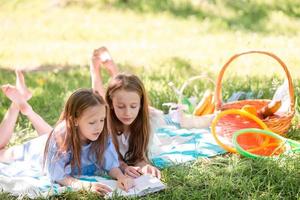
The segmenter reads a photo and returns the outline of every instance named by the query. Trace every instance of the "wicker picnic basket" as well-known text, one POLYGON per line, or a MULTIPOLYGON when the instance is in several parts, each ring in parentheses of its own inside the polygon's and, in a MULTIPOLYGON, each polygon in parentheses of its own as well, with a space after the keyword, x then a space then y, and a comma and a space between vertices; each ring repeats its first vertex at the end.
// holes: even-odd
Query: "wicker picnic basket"
POLYGON ((266 99, 252 99, 235 101, 227 103, 222 103, 222 79, 225 71, 230 64, 237 58, 243 55, 250 54, 261 54, 266 55, 276 60, 284 70, 288 81, 290 100, 290 108, 288 112, 274 115, 269 117, 262 120, 268 127, 270 129, 274 132, 279 134, 283 134, 287 132, 291 124, 292 119, 295 113, 295 107, 294 90, 291 76, 286 65, 280 58, 273 54, 268 52, 262 51, 248 51, 246 52, 240 53, 233 56, 228 60, 222 68, 218 76, 215 93, 216 109, 221 111, 229 109, 241 109, 245 105, 252 105, 258 110, 268 104, 272 100, 266 99))

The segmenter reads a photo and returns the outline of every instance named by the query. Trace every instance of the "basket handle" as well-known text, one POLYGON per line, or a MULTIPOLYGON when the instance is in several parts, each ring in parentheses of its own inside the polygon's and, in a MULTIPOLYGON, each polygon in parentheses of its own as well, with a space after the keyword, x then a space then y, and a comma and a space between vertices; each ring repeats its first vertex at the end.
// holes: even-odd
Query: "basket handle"
POLYGON ((192 77, 186 80, 180 88, 179 91, 180 93, 179 98, 179 102, 181 102, 183 98, 184 94, 183 96, 183 93, 185 89, 189 84, 195 80, 204 79, 206 79, 214 85, 215 88, 215 81, 205 73, 203 73, 203 74, 195 76, 192 77))
POLYGON ((286 65, 285 64, 281 59, 272 53, 267 52, 263 51, 248 51, 246 52, 245 52, 233 55, 225 64, 222 68, 218 75, 215 93, 216 104, 216 108, 219 110, 221 108, 222 104, 222 93, 221 89, 222 79, 225 71, 231 62, 237 58, 243 55, 256 53, 261 54, 263 54, 271 57, 277 61, 284 70, 288 80, 289 89, 289 93, 291 102, 291 111, 294 112, 295 101, 294 96, 294 90, 291 76, 286 65))

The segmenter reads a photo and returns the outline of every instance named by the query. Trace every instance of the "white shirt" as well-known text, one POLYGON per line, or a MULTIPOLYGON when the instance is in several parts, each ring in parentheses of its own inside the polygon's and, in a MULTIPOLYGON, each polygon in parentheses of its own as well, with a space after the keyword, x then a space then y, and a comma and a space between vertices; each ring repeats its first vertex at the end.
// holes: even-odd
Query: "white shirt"
POLYGON ((118 145, 120 154, 121 154, 124 159, 125 155, 129 148, 129 136, 124 136, 127 134, 120 134, 122 135, 118 135, 117 138, 118 145))
MULTIPOLYGON (((149 111, 150 119, 150 135, 148 147, 148 154, 150 158, 155 155, 160 153, 160 147, 161 143, 159 139, 155 133, 154 133, 156 128, 164 124, 165 124, 163 115, 162 111, 155 109, 150 107, 149 111)), ((129 148, 129 137, 130 133, 128 134, 124 133, 122 134, 117 136, 117 141, 119 146, 119 150, 120 154, 124 157, 127 152, 129 148)))

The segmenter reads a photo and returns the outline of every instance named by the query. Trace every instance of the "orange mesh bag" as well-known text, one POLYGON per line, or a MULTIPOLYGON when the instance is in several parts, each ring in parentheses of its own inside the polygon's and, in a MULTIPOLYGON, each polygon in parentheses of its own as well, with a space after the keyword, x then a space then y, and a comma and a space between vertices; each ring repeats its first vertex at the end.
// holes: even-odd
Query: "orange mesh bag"
MULTIPOLYGON (((280 65, 283 69, 288 80, 289 91, 290 99, 290 109, 285 113, 277 113, 262 120, 268 127, 272 131, 279 134, 283 134, 287 132, 291 124, 292 119, 295 113, 295 107, 294 90, 291 76, 286 65, 280 58, 273 54, 268 52, 262 51, 248 51, 232 56, 225 64, 222 68, 218 76, 216 87, 215 97, 216 105, 216 110, 220 110, 222 111, 230 109, 242 109, 246 105, 254 106, 258 110, 267 105, 272 101, 268 99, 254 99, 242 100, 225 103, 222 100, 222 79, 225 71, 232 62, 237 58, 243 55, 250 54, 262 54, 270 57, 276 60, 280 65)), ((229 115, 221 119, 217 126, 221 129, 226 129, 231 126, 230 137, 231 137, 234 131, 245 128, 259 128, 256 123, 253 123, 247 119, 242 117, 236 117, 236 115, 229 115)))
MULTIPOLYGON (((255 115, 252 114, 242 109, 228 109, 219 113, 214 119, 211 125, 211 131, 214 138, 219 145, 226 150, 233 153, 237 152, 232 139, 234 133, 239 130, 246 128, 253 128, 264 129, 268 130, 267 125, 255 115)), ((262 141, 265 139, 260 136, 251 137, 247 138, 247 141, 242 141, 248 144, 257 143, 257 141, 262 141)))

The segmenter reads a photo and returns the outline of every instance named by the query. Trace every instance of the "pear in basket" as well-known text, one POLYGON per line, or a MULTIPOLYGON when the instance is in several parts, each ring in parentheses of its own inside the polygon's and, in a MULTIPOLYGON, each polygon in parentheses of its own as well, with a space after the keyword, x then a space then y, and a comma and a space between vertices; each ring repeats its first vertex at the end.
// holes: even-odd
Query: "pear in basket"
POLYGON ((206 90, 204 93, 203 97, 194 110, 193 114, 197 116, 200 116, 208 114, 212 114, 214 111, 214 101, 213 94, 210 90, 206 90))
POLYGON ((255 115, 253 116, 258 116, 257 111, 258 110, 254 107, 256 106, 248 105, 249 104, 245 105, 242 107, 242 111, 243 110, 249 113, 255 115))
POLYGON ((272 101, 265 106, 263 107, 259 110, 258 111, 258 115, 263 116, 261 117, 265 119, 269 116, 275 115, 274 114, 281 106, 281 100, 277 100, 279 101, 272 101))

